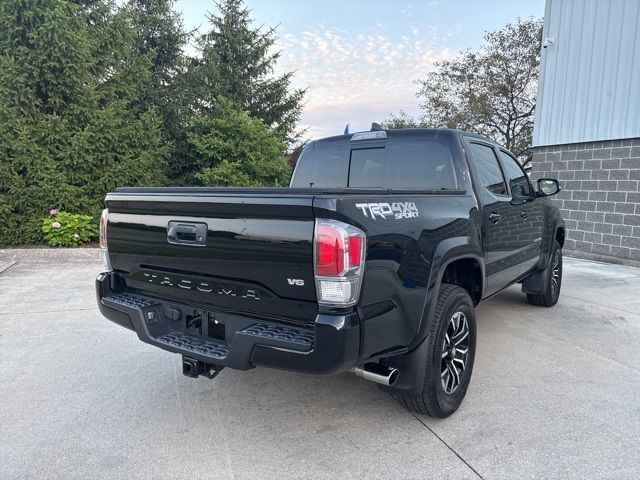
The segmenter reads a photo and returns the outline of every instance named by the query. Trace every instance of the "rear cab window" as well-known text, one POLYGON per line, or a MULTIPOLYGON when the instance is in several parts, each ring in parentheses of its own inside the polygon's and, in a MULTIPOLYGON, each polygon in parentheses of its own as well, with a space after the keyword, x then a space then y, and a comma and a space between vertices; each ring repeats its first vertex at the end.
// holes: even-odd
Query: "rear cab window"
POLYGON ((344 159, 348 158, 349 152, 349 145, 344 145, 309 148, 304 149, 296 165, 290 186, 292 187, 311 188, 343 188, 347 186, 348 174, 348 162, 344 159))
POLYGON ((365 141, 351 141, 346 137, 343 144, 323 147, 321 141, 303 151, 291 181, 291 187, 322 188, 385 188, 397 190, 456 190, 458 186, 456 179, 453 154, 454 150, 452 137, 429 132, 418 134, 396 135, 390 132, 387 140, 365 141))

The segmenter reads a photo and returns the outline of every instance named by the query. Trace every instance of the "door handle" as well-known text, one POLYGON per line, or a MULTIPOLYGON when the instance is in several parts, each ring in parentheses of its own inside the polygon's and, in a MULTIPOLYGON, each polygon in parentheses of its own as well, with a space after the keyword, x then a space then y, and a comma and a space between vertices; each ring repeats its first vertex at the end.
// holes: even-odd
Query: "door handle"
POLYGON ((528 216, 527 212, 524 209, 520 214, 520 216, 524 219, 526 219, 528 216))
POLYGON ((500 221, 501 217, 502 216, 494 212, 489 215, 489 220, 493 222, 493 223, 497 223, 500 221))

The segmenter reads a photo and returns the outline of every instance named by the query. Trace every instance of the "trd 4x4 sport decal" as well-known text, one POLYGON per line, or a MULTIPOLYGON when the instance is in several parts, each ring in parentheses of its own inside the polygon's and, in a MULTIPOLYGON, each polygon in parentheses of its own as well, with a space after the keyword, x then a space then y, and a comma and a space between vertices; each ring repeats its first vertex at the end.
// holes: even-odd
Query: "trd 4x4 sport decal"
POLYGON ((392 218, 399 219, 418 218, 419 215, 418 210, 414 202, 395 202, 391 204, 385 202, 381 203, 359 203, 355 205, 357 208, 361 209, 365 217, 370 217, 375 220, 377 216, 382 219, 392 218))

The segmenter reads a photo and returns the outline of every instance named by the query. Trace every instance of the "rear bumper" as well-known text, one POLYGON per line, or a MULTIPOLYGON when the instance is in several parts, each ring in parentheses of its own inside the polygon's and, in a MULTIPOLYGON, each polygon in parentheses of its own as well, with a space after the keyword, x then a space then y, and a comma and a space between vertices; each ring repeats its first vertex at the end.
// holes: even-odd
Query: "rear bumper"
POLYGON ((117 293, 113 292, 114 279, 112 273, 101 273, 96 280, 96 292, 99 309, 106 318, 124 327, 135 331, 142 341, 169 351, 187 356, 206 363, 245 370, 258 365, 287 370, 316 374, 327 374, 346 371, 355 365, 359 357, 360 339, 360 324, 357 314, 339 315, 317 315, 313 328, 298 327, 218 312, 207 312, 207 319, 200 319, 199 334, 194 335, 184 331, 185 312, 194 308, 136 293, 117 293), (208 333, 222 323, 224 338, 212 338, 208 333))

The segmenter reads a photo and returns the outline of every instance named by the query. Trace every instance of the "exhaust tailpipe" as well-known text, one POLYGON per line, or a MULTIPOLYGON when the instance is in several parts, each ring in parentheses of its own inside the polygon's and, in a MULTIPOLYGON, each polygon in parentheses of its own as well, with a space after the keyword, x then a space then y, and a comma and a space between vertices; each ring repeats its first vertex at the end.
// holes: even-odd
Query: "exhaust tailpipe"
POLYGON ((384 385, 391 386, 398 380, 399 372, 397 369, 380 365, 375 363, 369 363, 364 365, 354 367, 351 371, 358 376, 370 381, 384 385))

